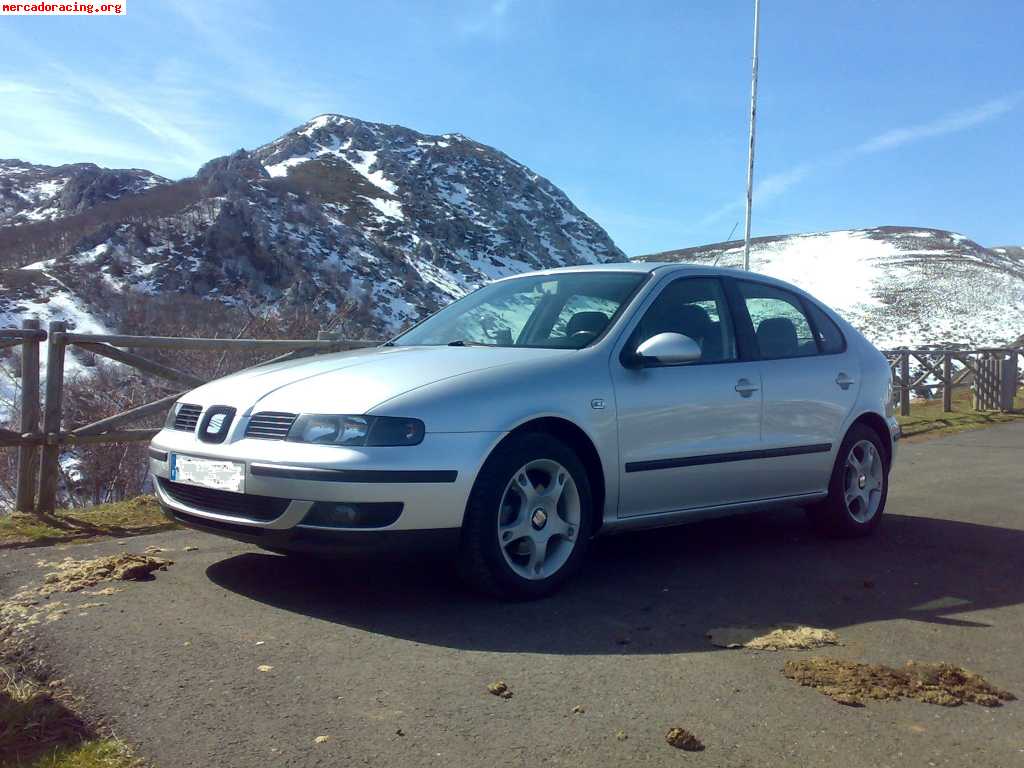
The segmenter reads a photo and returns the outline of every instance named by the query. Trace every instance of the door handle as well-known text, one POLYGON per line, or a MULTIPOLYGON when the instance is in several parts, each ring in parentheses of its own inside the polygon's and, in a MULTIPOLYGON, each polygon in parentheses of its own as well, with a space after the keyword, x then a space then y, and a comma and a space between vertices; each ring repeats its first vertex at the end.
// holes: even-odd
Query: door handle
POLYGON ((854 379, 848 376, 845 372, 840 372, 835 380, 836 384, 843 390, 848 390, 851 385, 855 383, 854 379))
POLYGON ((734 388, 737 393, 746 398, 750 397, 753 393, 760 388, 756 385, 755 385, 745 378, 741 378, 737 383, 734 388))

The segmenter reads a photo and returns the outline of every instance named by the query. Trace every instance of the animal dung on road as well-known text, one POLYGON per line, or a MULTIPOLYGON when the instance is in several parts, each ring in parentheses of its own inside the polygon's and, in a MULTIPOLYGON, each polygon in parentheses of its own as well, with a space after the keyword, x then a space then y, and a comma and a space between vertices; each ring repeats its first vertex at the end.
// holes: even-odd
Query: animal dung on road
POLYGON ((668 744, 678 749, 686 751, 703 751, 705 747, 701 740, 688 730, 680 727, 672 727, 666 734, 665 739, 668 744))
POLYGON ((783 674, 801 685, 812 687, 836 701, 849 706, 862 706, 864 699, 893 700, 912 698, 923 702, 945 706, 958 706, 968 701, 987 707, 997 707, 1016 698, 1012 693, 996 688, 979 675, 950 664, 909 662, 901 669, 824 657, 815 657, 808 659, 786 661, 783 674))
POLYGON ((67 559, 41 565, 57 569, 45 575, 40 593, 45 595, 57 592, 73 592, 94 586, 104 580, 138 581, 146 579, 155 571, 167 569, 174 561, 153 556, 126 553, 117 555, 84 560, 67 559))
POLYGON ((773 628, 729 627, 710 629, 705 635, 712 644, 725 648, 745 648, 755 650, 803 650, 839 644, 839 638, 832 630, 803 626, 789 626, 773 628))
POLYGON ((492 683, 487 686, 487 690, 492 694, 501 698, 508 699, 512 697, 513 693, 505 681, 499 680, 492 683))

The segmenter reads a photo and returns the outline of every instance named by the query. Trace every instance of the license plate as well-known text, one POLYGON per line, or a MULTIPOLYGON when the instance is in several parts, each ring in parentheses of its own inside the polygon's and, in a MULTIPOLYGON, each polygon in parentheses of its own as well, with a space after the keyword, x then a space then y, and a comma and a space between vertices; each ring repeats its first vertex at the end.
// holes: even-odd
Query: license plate
POLYGON ((238 493, 244 493, 244 463, 202 458, 171 453, 169 457, 170 481, 202 487, 238 493))

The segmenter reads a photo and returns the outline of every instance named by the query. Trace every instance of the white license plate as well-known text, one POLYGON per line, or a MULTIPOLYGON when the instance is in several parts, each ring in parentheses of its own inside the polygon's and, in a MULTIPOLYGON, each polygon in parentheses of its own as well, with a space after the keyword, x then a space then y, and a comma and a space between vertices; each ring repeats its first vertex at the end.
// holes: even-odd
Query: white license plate
POLYGON ((208 488, 239 493, 244 493, 244 463, 202 458, 171 453, 169 457, 170 481, 208 488))

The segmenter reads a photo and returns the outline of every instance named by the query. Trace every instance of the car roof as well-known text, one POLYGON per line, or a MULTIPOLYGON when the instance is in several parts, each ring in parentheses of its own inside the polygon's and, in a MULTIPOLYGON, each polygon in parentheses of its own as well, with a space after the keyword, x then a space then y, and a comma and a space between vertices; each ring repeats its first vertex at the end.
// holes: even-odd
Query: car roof
MULTIPOLYGON (((650 262, 632 261, 625 262, 590 264, 559 267, 523 273, 501 278, 503 280, 522 277, 579 272, 610 271, 644 273, 666 270, 682 272, 699 272, 703 274, 716 274, 753 277, 754 273, 728 268, 681 262, 650 262)), ((760 278, 768 276, 755 275, 760 278)))
POLYGON ((539 276, 580 272, 625 272, 648 274, 657 272, 679 274, 695 273, 704 276, 728 276, 756 281, 799 293, 820 305, 821 301, 796 285, 764 274, 745 270, 701 264, 681 262, 648 262, 634 261, 630 262, 607 263, 559 267, 508 276, 494 282, 532 276, 539 276))

